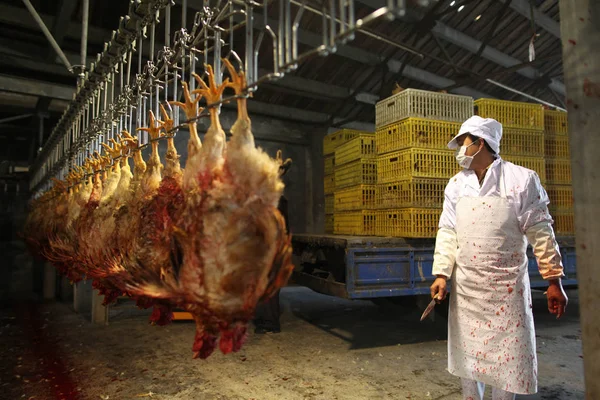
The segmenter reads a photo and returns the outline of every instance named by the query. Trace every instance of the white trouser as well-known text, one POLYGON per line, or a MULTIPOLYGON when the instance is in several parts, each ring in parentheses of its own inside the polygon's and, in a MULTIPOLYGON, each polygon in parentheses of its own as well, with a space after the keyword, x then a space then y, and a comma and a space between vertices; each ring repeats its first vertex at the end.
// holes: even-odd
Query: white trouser
MULTIPOLYGON (((462 378, 463 398, 465 400, 483 400, 485 389, 485 384, 483 383, 468 379, 462 378)), ((515 394, 508 392, 498 388, 494 387, 492 389, 492 400, 515 400, 515 394)))

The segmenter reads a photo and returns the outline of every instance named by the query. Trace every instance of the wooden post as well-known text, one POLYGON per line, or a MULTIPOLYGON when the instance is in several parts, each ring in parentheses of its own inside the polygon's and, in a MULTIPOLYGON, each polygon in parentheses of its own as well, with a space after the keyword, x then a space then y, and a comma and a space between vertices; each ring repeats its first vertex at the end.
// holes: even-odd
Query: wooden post
POLYGON ((94 289, 92 292, 92 314, 91 319, 93 324, 108 324, 108 306, 101 305, 104 300, 104 296, 100 295, 98 291, 94 289))
POLYGON ((75 284, 74 283, 73 303, 73 307, 76 312, 85 314, 90 313, 91 315, 91 308, 93 292, 91 284, 91 281, 81 281, 75 284))
POLYGON ((43 300, 54 300, 56 295, 56 269, 49 263, 45 263, 44 266, 43 294, 43 300))
POLYGON ((80 293, 79 295, 81 282, 78 282, 73 284, 73 308, 75 312, 81 312, 79 297, 80 299, 80 293))
POLYGON ((583 346, 586 400, 600 399, 600 308, 598 304, 598 289, 600 285, 600 208, 600 136, 597 131, 600 124, 600 58, 598 54, 600 47, 600 2, 593 0, 571 0, 559 2, 564 75, 567 92, 568 119, 570 138, 573 191, 575 206, 575 227, 577 243, 577 275, 579 287, 581 326, 583 346))

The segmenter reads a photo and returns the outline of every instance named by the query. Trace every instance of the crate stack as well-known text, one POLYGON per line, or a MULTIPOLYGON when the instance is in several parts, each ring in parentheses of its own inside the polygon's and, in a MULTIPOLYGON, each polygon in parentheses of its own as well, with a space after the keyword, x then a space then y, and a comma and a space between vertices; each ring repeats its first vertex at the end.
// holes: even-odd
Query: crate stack
POLYGON ((570 160, 566 113, 556 111, 544 110, 543 106, 535 104, 505 101, 490 99, 480 99, 475 101, 475 109, 477 114, 483 117, 494 118, 503 124, 503 137, 501 143, 501 155, 506 160, 533 170, 537 172, 543 185, 546 189, 550 198, 550 211, 555 221, 554 228, 558 235, 566 236, 574 233, 572 192, 570 160))
POLYGON ((411 238, 432 238, 436 235, 444 197, 444 189, 449 179, 459 171, 453 152, 447 148, 447 144, 457 133, 462 122, 473 114, 473 99, 469 97, 446 94, 413 89, 407 89, 376 104, 376 143, 377 161, 376 212, 375 216, 376 226, 375 234, 379 236, 391 236, 411 238))
POLYGON ((517 102, 483 98, 475 101, 475 114, 485 118, 494 118, 503 125, 503 136, 500 143, 500 155, 505 160, 537 172, 543 185, 546 181, 546 165, 544 155, 544 111, 542 105, 522 102, 517 102))
POLYGON ((570 154, 567 117, 567 113, 558 111, 544 110, 545 136, 545 148, 547 183, 546 188, 550 201, 550 211, 554 221, 554 228, 558 236, 569 236, 574 234, 573 194, 571 180, 571 173, 570 154))
POLYGON ((343 129, 327 135, 323 139, 324 170, 324 182, 325 204, 325 233, 333 233, 334 229, 334 195, 336 190, 335 179, 335 171, 336 161, 335 157, 336 149, 354 138, 369 133, 361 131, 347 129, 343 129))
POLYGON ((375 134, 364 132, 338 147, 335 152, 336 163, 335 168, 334 217, 334 234, 367 236, 375 234, 375 186, 377 177, 375 153, 375 134))

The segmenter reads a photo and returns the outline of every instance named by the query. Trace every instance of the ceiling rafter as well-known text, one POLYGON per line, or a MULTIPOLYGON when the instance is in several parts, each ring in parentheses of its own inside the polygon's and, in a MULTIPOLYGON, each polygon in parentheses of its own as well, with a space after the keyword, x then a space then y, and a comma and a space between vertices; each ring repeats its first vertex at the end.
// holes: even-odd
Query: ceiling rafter
MULTIPOLYGON (((431 30, 431 33, 440 37, 455 45, 467 50, 475 55, 480 52, 482 57, 497 64, 507 68, 522 64, 521 61, 490 46, 481 41, 452 28, 438 20, 436 20, 431 30)), ((536 80, 540 78, 543 74, 539 71, 529 66, 525 66, 515 72, 529 79, 536 80)), ((408 15, 408 20, 419 21, 430 18, 430 13, 425 14, 417 10, 410 8, 408 15)), ((559 94, 565 95, 566 91, 563 83, 554 78, 548 86, 559 94)), ((384 6, 384 0, 357 0, 357 2, 375 9, 384 6)), ((513 8, 513 3, 519 3, 519 0, 512 0, 509 7, 513 8)))

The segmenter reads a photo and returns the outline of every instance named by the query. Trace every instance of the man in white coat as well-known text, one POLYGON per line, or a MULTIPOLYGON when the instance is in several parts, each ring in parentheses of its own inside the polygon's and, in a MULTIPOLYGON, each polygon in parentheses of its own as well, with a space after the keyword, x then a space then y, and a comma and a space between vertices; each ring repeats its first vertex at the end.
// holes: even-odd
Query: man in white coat
POLYGON ((464 169, 450 180, 445 190, 445 198, 436 241, 433 270, 436 279, 431 287, 431 296, 441 301, 446 297, 447 280, 451 279, 448 350, 448 371, 462 379, 464 399, 482 400, 486 384, 492 386, 493 400, 513 400, 516 394, 532 394, 537 392, 537 360, 530 285, 528 273, 527 242, 532 245, 542 277, 550 282, 547 293, 549 311, 561 318, 568 301, 561 284, 563 273, 561 257, 551 224, 552 220, 547 207, 549 200, 536 172, 502 160, 499 155, 502 125, 495 120, 473 116, 464 122, 455 138, 447 146, 456 150, 457 161, 464 169))

